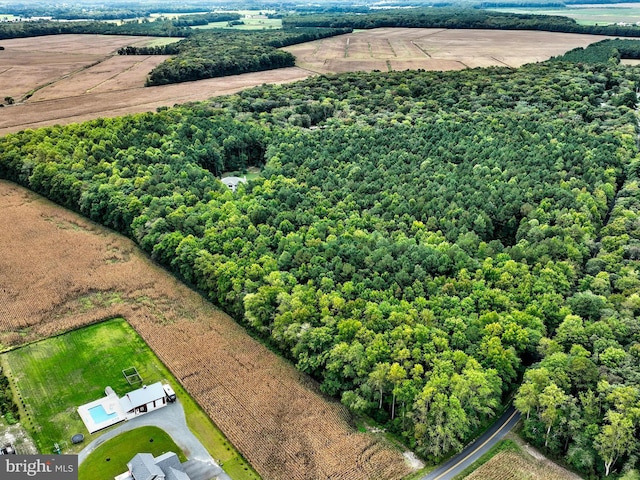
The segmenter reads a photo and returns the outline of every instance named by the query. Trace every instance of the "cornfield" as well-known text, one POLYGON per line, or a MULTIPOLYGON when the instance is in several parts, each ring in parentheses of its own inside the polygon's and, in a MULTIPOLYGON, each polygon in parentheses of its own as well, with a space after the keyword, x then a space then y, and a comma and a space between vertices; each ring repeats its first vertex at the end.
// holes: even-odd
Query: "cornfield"
POLYGON ((511 451, 502 451, 471 474, 464 479, 467 480, 573 480, 580 478, 557 465, 549 461, 541 461, 526 457, 522 454, 511 451))

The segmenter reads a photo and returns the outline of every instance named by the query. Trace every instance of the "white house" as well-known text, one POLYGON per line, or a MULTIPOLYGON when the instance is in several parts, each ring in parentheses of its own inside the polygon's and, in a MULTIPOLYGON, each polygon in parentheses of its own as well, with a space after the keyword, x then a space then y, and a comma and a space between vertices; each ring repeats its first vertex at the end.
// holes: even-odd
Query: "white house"
POLYGON ((78 412, 90 434, 115 424, 132 418, 138 415, 153 411, 165 406, 170 402, 176 402, 176 394, 170 386, 158 382, 130 392, 120 398, 109 385, 105 390, 106 396, 102 398, 78 407, 78 412))
POLYGON ((117 480, 190 480, 190 477, 185 473, 184 468, 175 452, 168 452, 155 458, 152 454, 146 453, 139 453, 134 456, 131 461, 127 463, 128 471, 114 478, 117 480))
POLYGON ((128 419, 136 415, 149 412, 165 406, 167 403, 166 393, 161 381, 153 384, 144 386, 128 393, 124 396, 120 398, 120 404, 128 419))
POLYGON ((247 179, 246 176, 242 177, 231 176, 227 177, 221 178, 221 182, 223 183, 234 192, 236 191, 239 184, 242 183, 247 183, 247 179))

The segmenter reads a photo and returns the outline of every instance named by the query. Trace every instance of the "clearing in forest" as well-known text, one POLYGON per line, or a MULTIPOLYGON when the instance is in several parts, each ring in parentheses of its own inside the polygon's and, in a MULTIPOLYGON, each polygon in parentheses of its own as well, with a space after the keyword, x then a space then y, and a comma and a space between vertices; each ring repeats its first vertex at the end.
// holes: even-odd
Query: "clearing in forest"
POLYGON ((340 478, 346 480, 377 478, 399 479, 411 472, 401 452, 390 446, 381 437, 356 431, 346 408, 322 396, 313 381, 251 337, 234 321, 152 262, 130 241, 11 183, 0 181, 0 272, 0 345, 15 345, 47 337, 107 318, 124 317, 178 380, 264 479, 340 478))

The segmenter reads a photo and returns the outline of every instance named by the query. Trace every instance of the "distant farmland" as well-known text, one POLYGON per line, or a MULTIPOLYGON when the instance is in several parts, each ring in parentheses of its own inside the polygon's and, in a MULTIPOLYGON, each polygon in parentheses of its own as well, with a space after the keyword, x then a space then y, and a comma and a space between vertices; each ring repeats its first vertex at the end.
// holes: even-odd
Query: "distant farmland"
POLYGON ((628 23, 635 23, 640 17, 640 6, 636 3, 586 4, 586 3, 553 8, 537 7, 492 8, 487 10, 510 13, 521 14, 548 15, 564 16, 575 19, 577 23, 587 25, 601 25, 614 24, 619 22, 628 23))
POLYGON ((297 66, 321 73, 332 73, 356 71, 423 69, 428 70, 457 70, 468 68, 495 66, 519 67, 524 64, 543 61, 577 47, 583 47, 608 37, 600 36, 536 31, 466 30, 399 28, 378 28, 287 47, 284 49, 296 56, 297 66))
POLYGON ((154 110, 159 107, 208 99, 215 96, 229 94, 264 83, 287 83, 305 78, 316 73, 333 73, 356 71, 421 69, 430 70, 453 70, 494 65, 519 66, 525 63, 541 61, 579 46, 583 47, 607 37, 531 31, 511 31, 380 28, 307 43, 285 48, 297 57, 298 68, 288 68, 158 87, 143 87, 149 71, 167 57, 159 56, 135 56, 121 57, 112 55, 119 47, 130 44, 145 45, 155 41, 150 37, 129 37, 86 35, 66 35, 6 40, 0 43, 5 49, 0 52, 0 99, 11 96, 17 104, 4 107, 0 116, 0 135, 28 128, 84 121, 99 117, 111 117, 154 110))

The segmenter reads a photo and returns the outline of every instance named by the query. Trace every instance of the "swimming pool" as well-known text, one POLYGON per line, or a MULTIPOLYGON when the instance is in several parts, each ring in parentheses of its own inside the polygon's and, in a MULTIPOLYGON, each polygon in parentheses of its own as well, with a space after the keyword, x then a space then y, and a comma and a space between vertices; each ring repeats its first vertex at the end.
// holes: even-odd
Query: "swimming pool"
POLYGON ((88 409, 88 411, 92 418, 95 424, 100 424, 110 420, 118 416, 117 412, 113 412, 108 414, 102 405, 98 405, 88 409))

